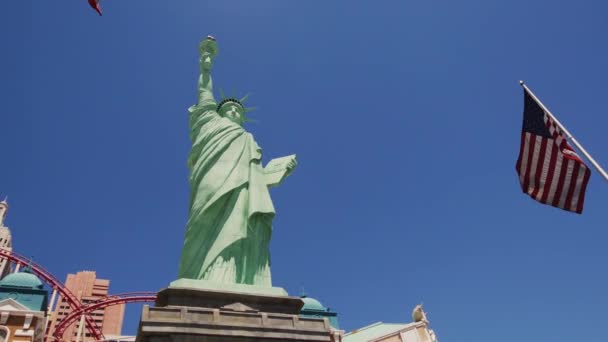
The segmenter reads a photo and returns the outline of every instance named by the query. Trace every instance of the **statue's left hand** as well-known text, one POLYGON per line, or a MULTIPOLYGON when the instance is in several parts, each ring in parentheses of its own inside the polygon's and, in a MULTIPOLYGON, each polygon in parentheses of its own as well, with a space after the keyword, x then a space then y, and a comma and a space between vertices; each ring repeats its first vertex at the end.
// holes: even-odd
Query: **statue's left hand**
POLYGON ((284 179, 290 175, 296 167, 297 163, 296 158, 296 154, 292 155, 274 159, 269 162, 264 169, 264 171, 266 178, 266 183, 269 187, 273 187, 278 185, 282 183, 284 179))

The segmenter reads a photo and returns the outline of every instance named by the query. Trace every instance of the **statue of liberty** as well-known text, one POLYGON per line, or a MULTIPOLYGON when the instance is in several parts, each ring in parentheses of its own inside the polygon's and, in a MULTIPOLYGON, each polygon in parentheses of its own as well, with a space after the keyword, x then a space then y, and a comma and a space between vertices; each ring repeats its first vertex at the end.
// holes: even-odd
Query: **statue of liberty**
POLYGON ((211 281, 218 283, 247 284, 271 287, 269 244, 275 212, 268 187, 280 184, 296 167, 295 155, 271 160, 264 169, 261 163, 261 149, 250 134, 241 126, 246 121, 244 99, 225 98, 218 102, 214 99, 212 86, 211 71, 217 51, 215 39, 209 35, 200 45, 200 76, 198 82, 198 103, 189 108, 189 120, 192 148, 188 159, 190 192, 191 190, 189 214, 179 270, 179 277, 211 281))

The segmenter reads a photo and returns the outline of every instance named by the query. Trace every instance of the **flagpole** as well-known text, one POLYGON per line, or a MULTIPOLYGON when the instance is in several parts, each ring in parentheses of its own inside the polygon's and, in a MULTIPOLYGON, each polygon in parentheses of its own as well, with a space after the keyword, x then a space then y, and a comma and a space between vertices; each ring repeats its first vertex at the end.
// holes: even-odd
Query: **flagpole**
POLYGON ((520 84, 528 93, 541 107, 551 118, 557 125, 566 135, 569 140, 574 144, 593 165, 604 178, 608 181, 608 174, 591 156, 583 147, 572 135, 558 120, 540 100, 536 96, 526 85, 523 81, 519 80, 520 84))

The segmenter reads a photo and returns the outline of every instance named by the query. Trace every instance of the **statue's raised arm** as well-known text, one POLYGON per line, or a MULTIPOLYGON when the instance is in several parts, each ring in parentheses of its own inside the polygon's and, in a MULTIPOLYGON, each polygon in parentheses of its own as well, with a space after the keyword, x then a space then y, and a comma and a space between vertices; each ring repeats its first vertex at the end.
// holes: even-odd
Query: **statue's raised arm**
POLYGON ((198 84, 198 106, 208 109, 215 109, 217 103, 213 95, 213 86, 211 76, 211 71, 213 64, 213 62, 218 52, 217 45, 214 36, 209 36, 200 43, 199 49, 200 57, 199 61, 200 69, 200 74, 198 84))

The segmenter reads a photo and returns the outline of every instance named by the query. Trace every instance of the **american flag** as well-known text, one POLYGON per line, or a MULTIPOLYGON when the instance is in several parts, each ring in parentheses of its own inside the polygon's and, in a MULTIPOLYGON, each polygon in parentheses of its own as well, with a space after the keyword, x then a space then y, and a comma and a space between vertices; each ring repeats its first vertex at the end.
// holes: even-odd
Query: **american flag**
POLYGON ((589 169, 568 143, 562 131, 551 117, 541 107, 524 88, 524 115, 520 151, 516 166, 522 191, 539 202, 573 212, 582 213, 586 188, 590 175, 589 169))

